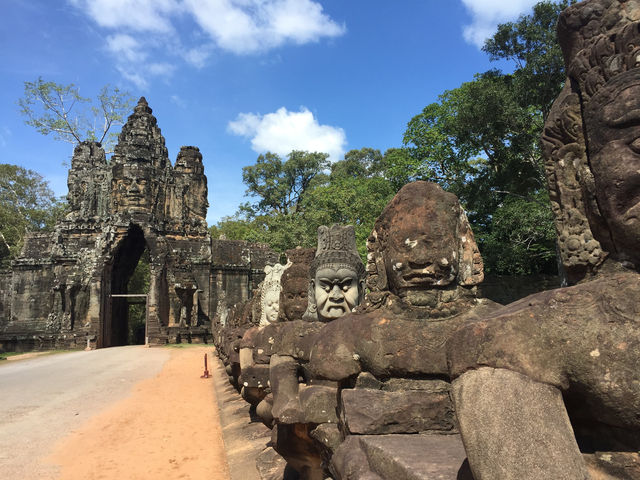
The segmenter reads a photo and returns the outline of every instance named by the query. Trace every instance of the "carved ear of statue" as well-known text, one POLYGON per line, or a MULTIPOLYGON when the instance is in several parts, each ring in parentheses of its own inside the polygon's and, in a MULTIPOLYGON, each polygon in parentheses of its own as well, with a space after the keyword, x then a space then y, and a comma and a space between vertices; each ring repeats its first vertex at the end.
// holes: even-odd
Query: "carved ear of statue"
POLYGON ((367 253, 368 251, 366 268, 367 274, 366 285, 370 290, 372 292, 387 291, 389 287, 384 259, 381 250, 381 246, 375 227, 372 233, 367 240, 367 253))
POLYGON ((307 308, 302 318, 305 321, 318 321, 317 312, 317 307, 315 293, 315 280, 311 279, 309 282, 308 291, 308 299, 307 308))
POLYGON ((457 281, 459 285, 466 286, 476 285, 482 282, 484 278, 483 267, 483 262, 471 228, 464 210, 460 207, 457 226, 458 250, 458 268, 457 281))

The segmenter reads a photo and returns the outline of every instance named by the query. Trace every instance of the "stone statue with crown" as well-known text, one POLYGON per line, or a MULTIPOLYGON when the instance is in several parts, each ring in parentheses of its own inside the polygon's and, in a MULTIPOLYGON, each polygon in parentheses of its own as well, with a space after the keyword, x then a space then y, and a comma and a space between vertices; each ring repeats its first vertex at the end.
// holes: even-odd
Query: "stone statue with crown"
POLYGON ((640 4, 630 0, 589 0, 572 5, 562 13, 558 23, 558 35, 565 59, 567 81, 546 122, 542 142, 562 262, 572 286, 532 295, 458 331, 447 345, 458 422, 475 479, 640 479, 640 281, 640 4))

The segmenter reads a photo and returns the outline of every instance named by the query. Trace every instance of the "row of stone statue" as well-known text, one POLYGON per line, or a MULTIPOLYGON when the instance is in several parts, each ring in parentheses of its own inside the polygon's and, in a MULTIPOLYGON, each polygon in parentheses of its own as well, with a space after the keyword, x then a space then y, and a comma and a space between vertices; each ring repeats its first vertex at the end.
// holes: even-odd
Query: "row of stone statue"
POLYGON ((302 479, 450 478, 484 480, 517 479, 640 479, 640 173, 640 3, 629 0, 590 0, 570 6, 559 19, 559 34, 569 77, 547 120, 542 142, 561 259, 571 286, 535 294, 506 306, 478 297, 476 286, 483 280, 483 264, 467 219, 456 197, 432 183, 417 182, 404 186, 380 215, 369 238, 366 269, 357 254, 352 227, 320 227, 317 250, 288 251, 288 264, 272 266, 254 299, 237 310, 217 333, 217 348, 231 378, 265 424, 273 428, 272 445, 302 479), (402 461, 433 469, 439 476, 429 477, 401 466, 402 461), (464 446, 462 458, 446 454, 456 451, 458 432, 464 446))

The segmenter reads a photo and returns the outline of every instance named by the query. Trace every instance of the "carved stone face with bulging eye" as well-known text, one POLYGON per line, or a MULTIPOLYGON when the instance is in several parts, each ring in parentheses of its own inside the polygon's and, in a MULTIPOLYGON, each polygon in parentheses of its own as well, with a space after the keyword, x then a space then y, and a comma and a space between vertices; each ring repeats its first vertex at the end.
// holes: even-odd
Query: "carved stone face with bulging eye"
POLYGON ((452 195, 443 193, 438 197, 423 195, 417 197, 422 191, 415 188, 416 192, 401 192, 406 197, 410 194, 417 195, 412 198, 404 198, 386 220, 387 234, 382 246, 382 251, 390 289, 398 295, 403 296, 407 290, 423 290, 435 286, 446 286, 455 281, 458 268, 457 248, 458 242, 456 229, 459 213, 455 199, 452 195))
POLYGON ((590 139, 589 146, 589 158, 596 188, 596 198, 600 212, 607 223, 616 252, 610 252, 622 260, 630 260, 640 268, 640 79, 640 74, 634 71, 632 75, 621 74, 612 87, 603 87, 602 95, 607 95, 608 101, 598 104, 600 93, 592 99, 585 116, 590 139), (621 87, 625 77, 631 77, 629 83, 621 87))
POLYGON ((355 271, 349 268, 334 268, 330 266, 326 266, 318 269, 312 283, 316 302, 318 319, 325 322, 333 320, 351 312, 360 302, 362 291, 361 286, 355 271))

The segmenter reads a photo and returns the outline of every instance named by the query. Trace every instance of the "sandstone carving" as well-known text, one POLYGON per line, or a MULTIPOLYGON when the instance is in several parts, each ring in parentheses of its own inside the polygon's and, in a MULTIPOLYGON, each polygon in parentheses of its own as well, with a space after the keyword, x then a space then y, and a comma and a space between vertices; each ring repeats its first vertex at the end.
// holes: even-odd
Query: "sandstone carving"
MULTIPOLYGON (((262 323, 245 331, 241 341, 238 345, 241 377, 240 382, 243 398, 255 408, 264 401, 258 412, 264 423, 271 427, 273 419, 271 415, 271 407, 273 402, 269 385, 269 365, 274 332, 272 328, 265 329, 262 323)), ((273 267, 267 267, 273 272, 279 272, 280 281, 276 287, 280 291, 279 311, 274 312, 280 322, 300 319, 307 306, 307 296, 309 280, 309 265, 314 255, 315 249, 306 249, 298 248, 286 251, 288 262, 286 267, 278 264, 273 267)), ((268 274, 262 285, 267 285, 269 278, 268 274)), ((267 322, 268 325, 275 322, 267 322)))
POLYGON ((261 288, 261 309, 260 326, 265 326, 278 321, 281 286, 280 281, 283 273, 290 265, 283 265, 278 263, 272 266, 265 266, 265 273, 266 275, 261 288))
POLYGON ((558 31, 569 77, 549 116, 543 138, 547 170, 562 257, 570 281, 578 285, 529 296, 456 333, 448 347, 457 417, 475 479, 601 478, 640 479, 640 375, 637 367, 640 348, 640 311, 636 300, 640 292, 640 236, 638 152, 636 145, 640 132, 640 119, 636 105, 640 100, 640 5, 634 1, 588 0, 567 8, 560 17, 558 31))
POLYGON ((280 321, 288 321, 301 320, 308 306, 309 276, 310 265, 313 260, 315 253, 315 249, 310 248, 304 249, 299 247, 285 251, 288 260, 292 265, 284 271, 281 279, 280 310, 280 321))
POLYGON ((144 251, 149 253, 149 291, 146 297, 146 331, 141 340, 159 344, 184 341, 211 341, 212 320, 217 312, 226 312, 230 306, 248 299, 251 291, 262 279, 264 265, 277 261, 277 254, 264 245, 210 239, 205 220, 207 208, 207 182, 200 152, 197 147, 181 147, 174 167, 169 160, 164 138, 151 109, 143 96, 123 127, 113 155, 108 163, 100 143, 84 141, 75 148, 68 177, 70 211, 51 234, 28 234, 21 256, 12 264, 9 282, 3 271, 2 283, 11 287, 3 290, 3 306, 0 310, 0 347, 11 350, 62 347, 104 347, 127 344, 131 341, 128 324, 128 281, 144 251))
MULTIPOLYGON (((325 457, 332 457, 332 471, 337 478, 349 478, 344 455, 365 459, 350 452, 354 445, 369 445, 356 442, 345 442, 345 447, 339 446, 345 435, 381 435, 385 438, 374 442, 379 445, 388 444, 390 455, 395 448, 412 450, 416 434, 452 434, 456 432, 454 410, 450 398, 445 343, 459 326, 498 307, 494 302, 478 298, 476 288, 483 278, 482 260, 464 213, 455 195, 445 192, 436 183, 414 182, 403 187, 378 218, 368 242, 368 282, 370 293, 355 314, 345 316, 327 325, 312 348, 308 370, 315 381, 331 381, 342 386, 337 397, 340 416, 336 426, 326 422, 321 431, 326 438, 333 438, 334 443, 324 442, 325 457)), ((359 475, 371 474, 370 465, 366 463, 358 466, 359 475)), ((459 469, 464 459, 463 455, 454 469, 459 469)), ((383 478, 396 478, 378 473, 383 478)))
POLYGON ((274 423, 273 443, 275 450, 285 458, 288 464, 305 478, 323 478, 321 450, 310 434, 317 424, 337 420, 335 410, 337 384, 330 382, 320 385, 311 384, 305 367, 312 347, 320 337, 326 324, 350 312, 360 304, 364 291, 365 269, 356 250, 353 226, 334 225, 330 227, 323 226, 318 229, 318 244, 316 253, 309 270, 309 297, 307 310, 304 317, 307 321, 292 321, 273 326, 269 337, 275 339, 271 348, 269 379, 273 396, 271 412, 274 423))

